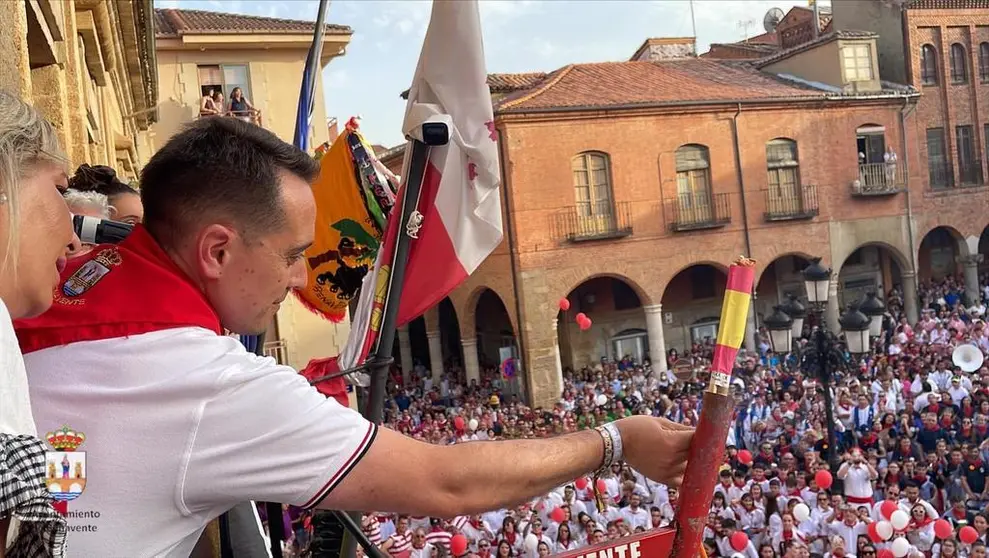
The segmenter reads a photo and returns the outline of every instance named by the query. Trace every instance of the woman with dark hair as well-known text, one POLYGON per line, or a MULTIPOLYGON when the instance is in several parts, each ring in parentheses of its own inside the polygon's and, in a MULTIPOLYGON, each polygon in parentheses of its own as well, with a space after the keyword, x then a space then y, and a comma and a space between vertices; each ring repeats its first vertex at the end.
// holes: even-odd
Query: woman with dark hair
POLYGON ((106 196, 110 205, 111 219, 133 225, 141 222, 143 218, 143 208, 139 192, 134 188, 118 179, 114 169, 104 165, 91 166, 83 163, 76 171, 73 177, 69 179, 69 187, 80 192, 96 192, 106 196))

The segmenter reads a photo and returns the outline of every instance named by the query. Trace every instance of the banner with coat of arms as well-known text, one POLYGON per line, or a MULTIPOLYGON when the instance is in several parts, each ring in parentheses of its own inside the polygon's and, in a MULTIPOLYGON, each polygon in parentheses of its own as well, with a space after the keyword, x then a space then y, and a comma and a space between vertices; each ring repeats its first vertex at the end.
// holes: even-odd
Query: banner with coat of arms
POLYGON ((308 272, 307 288, 298 290, 296 294, 306 307, 328 320, 339 322, 345 317, 349 305, 357 294, 365 276, 374 266, 387 218, 395 202, 396 178, 376 159, 373 150, 359 133, 357 118, 352 118, 347 124, 345 132, 335 140, 328 150, 317 150, 321 171, 312 188, 316 204, 316 223, 314 243, 304 254, 308 272))

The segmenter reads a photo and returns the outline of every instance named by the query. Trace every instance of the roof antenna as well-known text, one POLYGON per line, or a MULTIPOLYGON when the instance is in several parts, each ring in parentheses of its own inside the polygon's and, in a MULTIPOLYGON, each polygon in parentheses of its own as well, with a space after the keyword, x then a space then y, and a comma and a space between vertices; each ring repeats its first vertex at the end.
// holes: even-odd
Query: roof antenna
POLYGON ((737 22, 737 27, 742 28, 743 38, 743 42, 748 42, 749 36, 748 29, 756 24, 753 20, 741 20, 737 22))
POLYGON ((692 26, 693 37, 696 39, 697 38, 697 34, 693 0, 689 0, 690 11, 692 26))

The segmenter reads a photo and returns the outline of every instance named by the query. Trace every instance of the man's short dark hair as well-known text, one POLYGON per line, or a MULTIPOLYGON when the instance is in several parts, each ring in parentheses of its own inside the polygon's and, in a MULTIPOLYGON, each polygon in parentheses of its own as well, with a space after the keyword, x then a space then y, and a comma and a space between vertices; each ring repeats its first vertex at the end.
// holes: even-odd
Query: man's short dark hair
POLYGON ((194 226, 217 222, 227 223, 243 234, 258 235, 265 234, 283 225, 286 216, 282 204, 279 185, 279 171, 286 171, 310 183, 319 173, 319 165, 313 158, 259 126, 234 118, 211 117, 198 120, 173 137, 155 154, 144 168, 141 177, 141 195, 144 208, 144 221, 150 233, 162 244, 173 246, 194 226))

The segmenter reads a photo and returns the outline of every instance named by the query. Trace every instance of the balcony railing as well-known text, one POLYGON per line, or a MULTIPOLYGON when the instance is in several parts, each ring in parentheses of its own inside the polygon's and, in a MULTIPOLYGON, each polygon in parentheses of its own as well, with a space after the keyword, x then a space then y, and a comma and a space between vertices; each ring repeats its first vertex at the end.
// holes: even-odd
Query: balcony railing
POLYGON ((931 160, 928 167, 929 177, 929 185, 933 190, 952 188, 954 185, 953 175, 951 167, 946 161, 935 160, 931 160))
POLYGON ((857 196, 882 196, 895 194, 903 190, 905 185, 905 174, 903 170, 903 166, 898 163, 865 163, 859 165, 859 175, 852 185, 852 195, 857 196))
POLYGON ((679 194, 667 202, 667 214, 670 231, 676 232, 723 227, 731 221, 730 201, 727 193, 715 194, 708 192, 701 193, 679 194))
POLYGON ((965 165, 959 165, 959 180, 961 186, 966 187, 981 186, 983 183, 982 170, 981 163, 976 162, 965 165))
POLYGON ((251 110, 247 111, 229 111, 222 114, 200 114, 197 118, 204 118, 227 117, 237 118, 242 120, 259 126, 263 126, 262 119, 260 112, 256 110, 251 110))
POLYGON ((286 342, 283 340, 277 340, 273 341, 264 342, 263 351, 264 356, 268 356, 274 358, 278 364, 284 365, 288 365, 288 348, 286 342))
POLYGON ((812 185, 806 185, 789 188, 772 188, 764 190, 766 207, 765 214, 765 221, 776 221, 806 219, 813 218, 819 214, 819 209, 816 186, 812 185))
POLYGON ((576 242, 620 238, 632 235, 631 207, 629 202, 607 202, 581 203, 563 210, 556 215, 556 225, 559 235, 571 242, 576 242))

